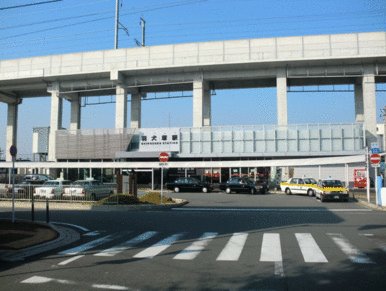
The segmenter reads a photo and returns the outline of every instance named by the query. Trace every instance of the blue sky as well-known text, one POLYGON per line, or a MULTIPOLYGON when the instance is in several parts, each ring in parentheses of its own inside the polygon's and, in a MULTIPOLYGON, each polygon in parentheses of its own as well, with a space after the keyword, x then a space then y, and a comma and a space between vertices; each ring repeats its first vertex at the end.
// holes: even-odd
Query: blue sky
MULTIPOLYGON (((129 36, 121 29, 119 33, 119 48, 135 47, 134 37, 141 41, 140 16, 146 20, 146 46, 222 40, 291 36, 380 31, 386 31, 385 13, 386 9, 385 0, 327 0, 323 1, 307 0, 273 0, 269 1, 247 0, 166 0, 162 1, 148 0, 137 1, 121 0, 120 21, 129 31, 129 36)), ((0 0, 0 59, 11 59, 47 55, 110 49, 114 48, 115 0, 65 0, 39 5, 8 9, 1 8, 48 1, 46 0, 0 0)), ((217 90, 216 95, 212 96, 212 126, 267 124, 277 123, 276 104, 276 88, 232 90, 217 90)), ((355 121, 354 111, 353 92, 323 93, 292 93, 288 94, 288 124, 321 123, 342 123, 355 121)), ((192 98, 178 98, 142 102, 142 127, 164 127, 168 126, 187 127, 192 126, 192 98)), ((50 114, 50 98, 25 98, 19 108, 18 147, 20 156, 32 153, 32 127, 49 126, 50 114)), ((115 104, 91 105, 82 108, 82 128, 114 128, 115 104)), ((5 150, 7 104, 0 103, 0 149, 5 150)), ((386 104, 386 92, 377 92, 377 113, 381 113, 380 109, 386 104)), ((68 128, 70 119, 70 104, 65 100, 63 125, 68 128)), ((384 85, 378 85, 378 89, 386 89, 384 85)), ((382 118, 378 116, 378 122, 382 122, 382 118)), ((157 93, 158 97, 165 96, 157 93)))

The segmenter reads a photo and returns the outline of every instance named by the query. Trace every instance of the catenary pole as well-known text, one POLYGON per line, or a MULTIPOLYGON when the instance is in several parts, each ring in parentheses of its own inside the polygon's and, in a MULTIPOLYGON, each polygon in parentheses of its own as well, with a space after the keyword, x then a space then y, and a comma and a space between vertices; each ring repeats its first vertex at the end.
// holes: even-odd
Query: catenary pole
POLYGON ((119 0, 116 0, 116 9, 115 26, 115 42, 114 49, 117 49, 118 47, 118 32, 119 16, 119 0))

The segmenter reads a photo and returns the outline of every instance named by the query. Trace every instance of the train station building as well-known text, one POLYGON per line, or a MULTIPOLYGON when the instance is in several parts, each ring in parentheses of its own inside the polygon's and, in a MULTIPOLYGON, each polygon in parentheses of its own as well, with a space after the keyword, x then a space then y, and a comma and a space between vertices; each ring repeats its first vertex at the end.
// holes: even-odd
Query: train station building
MULTIPOLYGON (((384 148, 384 125, 377 125, 376 84, 386 82, 386 33, 381 32, 236 40, 121 49, 48 56, 0 61, 0 101, 8 104, 7 119, 6 148, 17 143, 18 110, 23 98, 51 97, 50 125, 35 129, 33 135, 33 153, 39 158, 33 161, 16 163, 20 171, 46 173, 55 171, 79 173, 79 169, 89 169, 88 175, 98 172, 101 176, 118 171, 133 170, 140 174, 144 184, 151 184, 152 189, 159 179, 160 171, 159 153, 166 152, 169 156, 166 174, 168 179, 183 175, 192 175, 215 182, 221 182, 234 175, 248 175, 261 178, 274 184, 293 176, 309 176, 320 179, 331 175, 349 184, 353 182, 355 169, 367 167, 369 147, 376 141, 384 148), (342 124, 288 124, 287 92, 290 86, 354 85, 353 101, 355 108, 355 122, 342 124), (277 115, 277 124, 225 126, 211 126, 211 96, 215 90, 276 87, 277 115), (191 92, 193 100, 193 127, 141 128, 141 117, 147 114, 142 109, 142 102, 149 94, 159 92, 191 92), (81 129, 81 98, 115 94, 115 129, 81 129), (71 102, 71 120, 69 129, 63 129, 63 102, 71 102), (128 121, 128 109, 131 113, 128 121)), ((6 160, 0 164, 0 168, 11 168, 11 156, 7 151, 6 160)))

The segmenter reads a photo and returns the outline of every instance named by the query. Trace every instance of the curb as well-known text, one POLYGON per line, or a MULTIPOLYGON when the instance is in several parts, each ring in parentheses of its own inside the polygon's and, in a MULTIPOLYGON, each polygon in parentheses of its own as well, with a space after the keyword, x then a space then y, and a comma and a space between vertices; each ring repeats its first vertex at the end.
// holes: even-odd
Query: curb
MULTIPOLYGON (((59 237, 54 240, 48 242, 23 249, 19 250, 8 250, 0 251, 0 260, 5 261, 17 261, 24 260, 24 258, 28 257, 57 248, 70 244, 80 239, 80 234, 72 229, 60 226, 55 226, 52 224, 48 224, 50 227, 59 233, 59 237)), ((44 224, 43 222, 39 224, 44 224)))
MULTIPOLYGON (((51 202, 49 204, 49 209, 68 210, 80 210, 103 211, 127 211, 133 210, 137 211, 144 210, 169 210, 173 208, 181 207, 189 202, 184 199, 179 199, 175 198, 177 199, 172 199, 177 203, 160 205, 155 204, 131 205, 107 205, 85 204, 75 202, 71 203, 51 202)), ((31 201, 15 201, 15 207, 22 208, 31 208, 31 201)), ((34 209, 46 209, 46 202, 34 202, 34 209)), ((0 201, 0 207, 12 207, 12 201, 0 201)))
POLYGON ((368 203, 368 202, 361 199, 353 198, 353 200, 362 204, 367 207, 374 209, 380 210, 382 211, 386 211, 386 208, 382 206, 374 205, 376 204, 368 203))

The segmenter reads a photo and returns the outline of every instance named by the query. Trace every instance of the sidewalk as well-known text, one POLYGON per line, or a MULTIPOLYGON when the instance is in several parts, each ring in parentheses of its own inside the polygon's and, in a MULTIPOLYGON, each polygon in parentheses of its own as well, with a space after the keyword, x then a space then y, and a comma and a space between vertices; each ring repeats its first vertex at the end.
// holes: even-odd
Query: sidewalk
POLYGON ((368 200, 367 193, 366 189, 359 189, 351 190, 350 193, 350 197, 351 197, 356 200, 360 203, 374 209, 382 210, 386 211, 386 207, 382 206, 376 204, 376 195, 375 190, 376 189, 372 188, 370 190, 370 203, 368 200))

